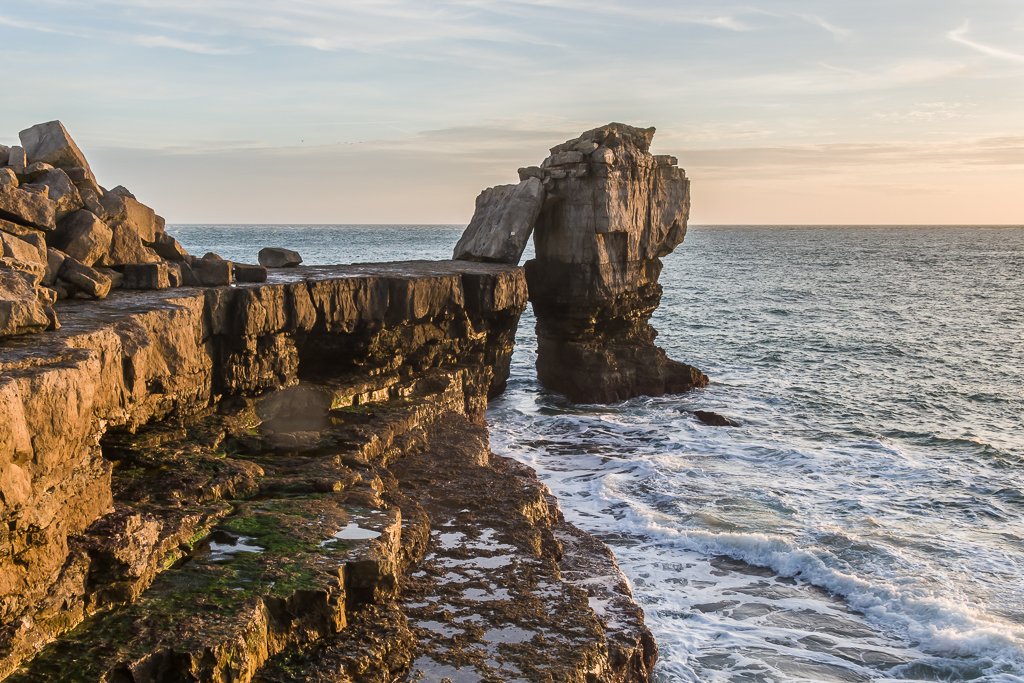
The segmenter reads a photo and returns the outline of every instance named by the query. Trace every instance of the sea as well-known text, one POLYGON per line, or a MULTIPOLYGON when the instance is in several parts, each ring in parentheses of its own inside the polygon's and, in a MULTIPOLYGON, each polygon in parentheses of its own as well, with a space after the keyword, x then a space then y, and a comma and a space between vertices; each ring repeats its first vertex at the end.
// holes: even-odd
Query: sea
MULTIPOLYGON (((602 406, 574 404, 537 384, 534 319, 529 308, 521 320, 508 390, 487 409, 493 451, 532 466, 557 497, 567 519, 611 545, 661 650, 655 680, 754 683, 801 681, 959 681, 1024 682, 1024 227, 691 226, 684 243, 664 259, 663 300, 651 321, 668 356, 700 367, 712 380, 705 389, 602 406), (732 427, 709 427, 694 418, 693 410, 712 410, 734 422, 732 427)), ((171 226, 170 230, 188 250, 251 263, 262 246, 295 248, 309 264, 448 258, 464 226, 171 226)))

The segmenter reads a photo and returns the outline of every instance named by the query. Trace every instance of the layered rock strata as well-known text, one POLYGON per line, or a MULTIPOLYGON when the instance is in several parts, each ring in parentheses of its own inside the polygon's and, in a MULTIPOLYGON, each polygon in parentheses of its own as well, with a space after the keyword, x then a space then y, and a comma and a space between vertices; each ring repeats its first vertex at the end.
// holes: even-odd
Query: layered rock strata
POLYGON ((708 384, 707 376, 692 366, 672 360, 654 342, 658 332, 647 323, 660 302, 662 289, 658 282, 662 266, 660 258, 672 252, 685 238, 689 208, 689 182, 674 157, 649 153, 655 130, 613 123, 556 146, 540 166, 519 169, 521 183, 486 189, 477 200, 476 214, 455 249, 454 259, 517 264, 532 232, 537 257, 526 263, 531 302, 537 318, 538 355, 537 368, 540 383, 579 402, 609 403, 637 396, 676 393, 708 384))
POLYGON ((12 338, 0 344, 0 404, 8 418, 0 426, 0 676, 13 681, 353 681, 438 680, 453 673, 491 680, 545 680, 598 681, 646 680, 657 652, 608 550, 563 520, 546 489, 525 469, 490 454, 482 418, 487 399, 504 389, 517 322, 526 302, 525 276, 519 268, 458 262, 411 262, 281 271, 259 286, 111 294, 104 302, 57 302, 63 328, 42 336, 12 338), (607 609, 591 610, 590 596, 607 609))
POLYGON ((52 307, 54 301, 67 298, 102 299, 114 288, 158 289, 186 285, 224 285, 236 280, 258 281, 266 275, 261 266, 245 266, 190 256, 165 229, 165 220, 121 185, 109 190, 99 185, 84 155, 59 120, 33 126, 20 132, 21 146, 0 148, 0 337, 58 328, 60 323, 52 307))

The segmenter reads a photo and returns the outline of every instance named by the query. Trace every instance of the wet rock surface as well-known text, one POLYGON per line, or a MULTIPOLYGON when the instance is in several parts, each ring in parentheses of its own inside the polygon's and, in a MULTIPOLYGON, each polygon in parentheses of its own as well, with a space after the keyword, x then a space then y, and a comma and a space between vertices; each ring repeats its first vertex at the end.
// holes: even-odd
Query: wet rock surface
POLYGON ((527 299, 523 272, 514 267, 458 262, 410 262, 278 270, 264 283, 209 289, 117 291, 101 302, 58 301, 64 327, 41 336, 12 338, 0 345, 0 401, 9 418, 0 428, 3 465, 0 553, 0 676, 13 681, 317 681, 442 680, 453 671, 476 680, 647 680, 654 647, 607 548, 565 523, 545 488, 525 468, 491 455, 482 418, 488 397, 500 393, 507 377, 515 330, 527 299), (593 593, 591 586, 611 586, 609 595, 593 593))

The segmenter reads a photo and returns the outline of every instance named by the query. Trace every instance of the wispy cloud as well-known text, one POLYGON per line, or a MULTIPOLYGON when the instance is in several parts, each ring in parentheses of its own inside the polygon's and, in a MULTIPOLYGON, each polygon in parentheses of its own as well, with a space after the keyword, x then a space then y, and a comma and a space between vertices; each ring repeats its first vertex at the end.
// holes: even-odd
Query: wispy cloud
POLYGON ((240 54, 246 51, 240 48, 219 48, 199 43, 184 41, 165 36, 158 36, 140 35, 130 38, 131 42, 144 47, 167 48, 200 54, 213 55, 225 55, 240 54))
POLYGON ((1013 53, 1002 49, 976 42, 965 37, 969 29, 969 22, 965 22, 960 28, 951 31, 946 35, 952 41, 973 49, 985 55, 1013 63, 1020 64, 1024 64, 1024 54, 1013 53))
POLYGON ((852 31, 844 28, 839 27, 829 22, 820 16, 808 14, 798 13, 796 16, 805 21, 814 25, 818 26, 831 34, 838 39, 848 37, 852 35, 852 31))

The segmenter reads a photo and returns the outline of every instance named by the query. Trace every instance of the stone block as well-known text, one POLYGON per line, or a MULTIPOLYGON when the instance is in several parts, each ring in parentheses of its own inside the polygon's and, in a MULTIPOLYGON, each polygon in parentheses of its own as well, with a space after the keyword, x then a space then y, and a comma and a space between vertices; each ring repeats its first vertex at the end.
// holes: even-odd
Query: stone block
POLYGON ((165 289, 171 286, 169 278, 167 265, 163 263, 147 263, 143 264, 129 264, 124 267, 122 287, 126 289, 165 289))
POLYGON ((164 232, 157 231, 154 242, 149 246, 158 255, 165 260, 180 262, 184 261, 188 254, 175 238, 164 232))
POLYGON ((8 161, 9 157, 10 148, 5 145, 0 145, 0 166, 6 165, 8 161))
POLYGON ((33 126, 20 132, 19 137, 26 153, 29 162, 43 161, 57 168, 67 168, 76 167, 89 168, 86 158, 70 136, 60 121, 51 121, 33 126))
POLYGON ((48 307, 39 300, 34 284, 25 274, 16 270, 0 266, 0 338, 24 333, 43 332, 51 326, 51 315, 47 314, 48 307))
POLYGON ((122 287, 124 278, 123 274, 110 268, 102 267, 96 267, 95 270, 96 270, 110 279, 111 283, 111 289, 118 289, 122 287))
POLYGON ((53 166, 44 162, 34 162, 27 165, 21 174, 26 182, 34 182, 35 179, 49 171, 54 170, 53 166))
POLYGON ((463 260, 518 264, 527 244, 545 200, 545 190, 540 180, 531 176, 517 185, 504 185, 486 189, 478 196, 474 216, 454 249, 453 259, 463 260))
POLYGON ((235 281, 255 283, 264 282, 267 280, 267 268, 260 265, 243 264, 235 263, 233 269, 233 274, 235 281))
POLYGON ((99 199, 99 195, 94 191, 88 188, 78 187, 79 193, 82 200, 84 207, 101 219, 105 221, 109 220, 109 216, 99 199))
POLYGON ((56 202, 55 215, 57 221, 86 206, 78 189, 63 170, 52 168, 36 177, 36 183, 47 186, 47 197, 56 202))
POLYGON ((63 168, 71 180, 80 190, 85 189, 91 190, 98 196, 102 196, 103 192, 90 169, 81 167, 63 168))
POLYGON ((182 286, 184 283, 182 269, 182 263, 174 261, 165 261, 168 271, 168 277, 170 285, 173 288, 182 286))
POLYGON ((56 203, 44 195, 41 195, 8 185, 0 187, 0 218, 31 227, 46 231, 50 231, 56 229, 56 203))
POLYGON ((274 248, 268 247, 260 250, 258 257, 259 264, 268 268, 272 268, 295 267, 302 263, 302 258, 297 252, 282 248, 274 248))
POLYGON ((109 223, 112 233, 110 248, 102 261, 102 265, 113 266, 124 265, 130 263, 151 263, 160 262, 160 258, 153 250, 146 247, 132 225, 122 220, 109 223))
POLYGON ((18 187, 20 183, 13 169, 9 168, 0 168, 0 186, 9 186, 18 187))
POLYGON ((27 159, 26 152, 24 148, 20 146, 12 146, 9 150, 7 165, 13 169, 15 173, 21 173, 28 164, 27 159))
POLYGON ((110 279, 96 270, 83 264, 72 257, 68 256, 64 261, 58 274, 60 278, 75 286, 81 291, 96 299, 105 298, 110 291, 111 283, 110 279))
POLYGON ((57 229, 51 234, 50 245, 88 266, 92 266, 109 252, 113 236, 112 229, 91 212, 85 209, 81 209, 72 213, 59 222, 57 229))
POLYGON ((193 270, 197 278, 199 284, 203 286, 221 286, 231 284, 233 266, 232 261, 207 259, 201 259, 196 261, 193 270))
POLYGON ((56 281, 59 272, 67 255, 57 249, 49 248, 47 251, 47 262, 42 283, 47 286, 53 286, 56 281))
POLYGON ((46 259, 41 256, 38 245, 19 237, 0 232, 0 246, 2 246, 2 256, 5 258, 15 259, 28 262, 44 264, 46 259))
POLYGON ((22 183, 19 187, 24 191, 43 196, 48 197, 49 190, 47 186, 37 183, 22 183))

